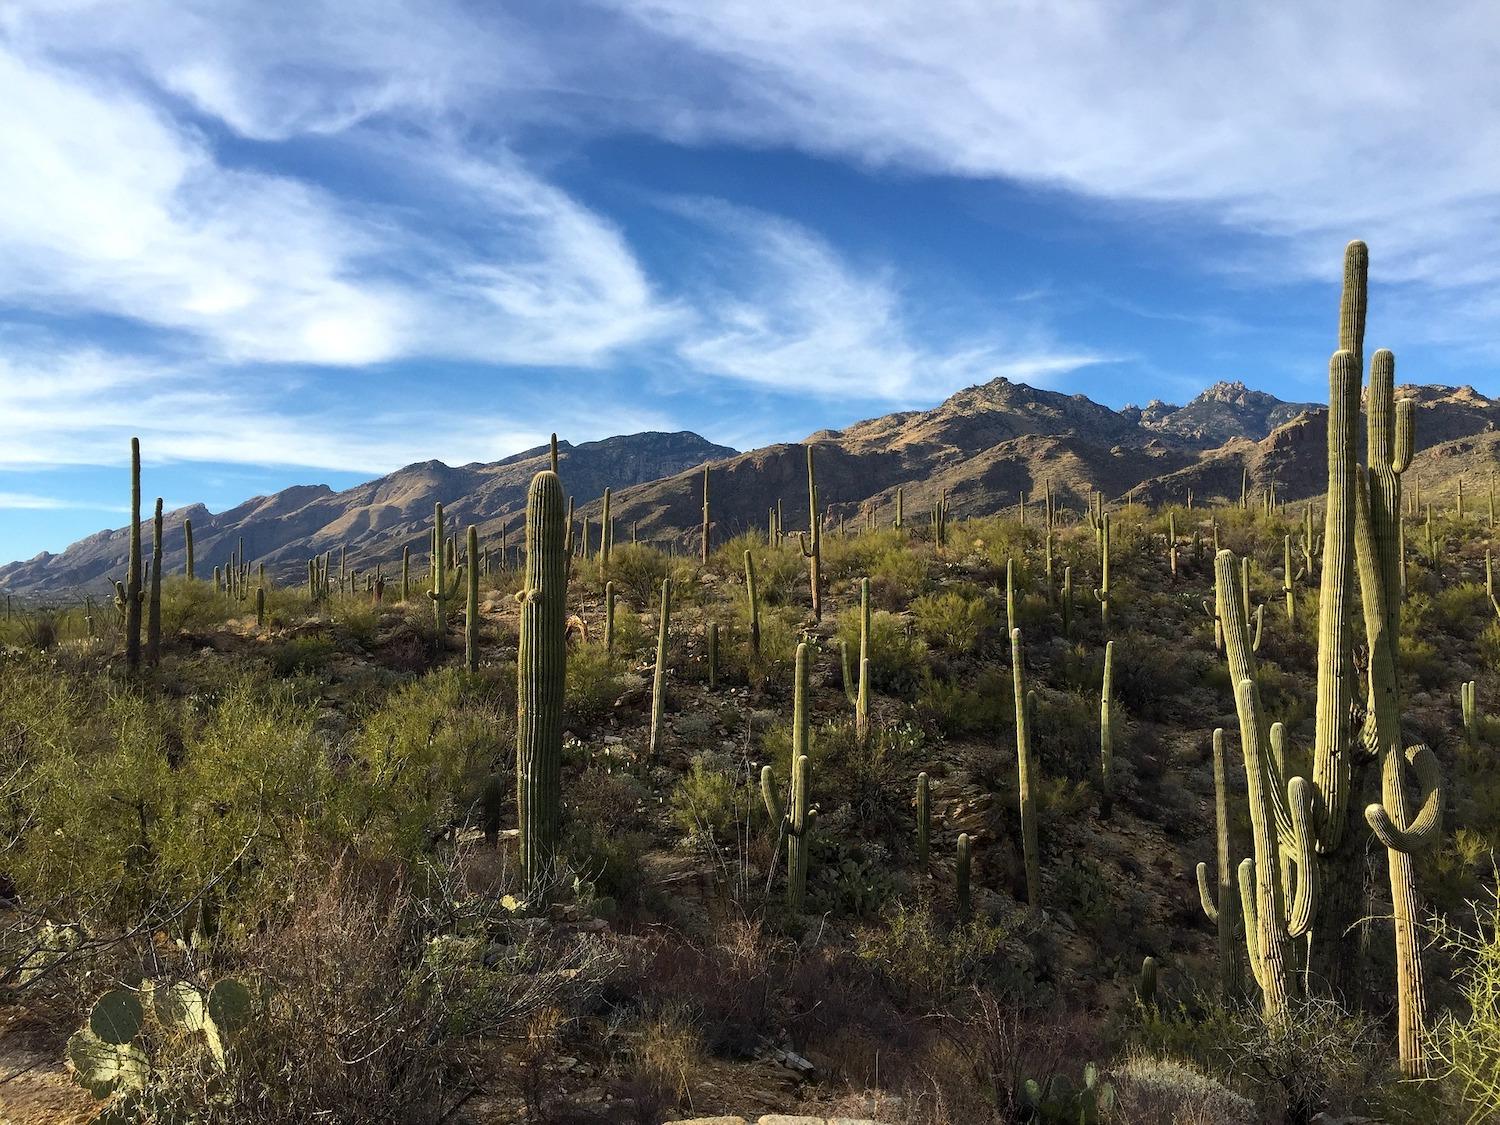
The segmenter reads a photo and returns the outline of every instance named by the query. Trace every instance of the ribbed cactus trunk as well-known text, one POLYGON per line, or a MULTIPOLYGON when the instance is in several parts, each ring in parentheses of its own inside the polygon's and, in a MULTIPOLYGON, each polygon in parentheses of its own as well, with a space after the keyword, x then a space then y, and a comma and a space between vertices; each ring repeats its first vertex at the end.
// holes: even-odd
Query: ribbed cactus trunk
POLYGON ((127 667, 133 671, 138 668, 141 660, 142 605, 142 548, 140 522, 141 492, 140 439, 133 437, 131 441, 131 494, 129 548, 125 594, 126 654, 127 667))
POLYGON ((192 523, 190 518, 185 518, 183 523, 185 546, 185 575, 190 580, 195 579, 195 560, 194 543, 192 523))
POLYGON ((607 655, 613 655, 614 649, 616 609, 616 592, 613 580, 605 583, 604 595, 605 603, 605 647, 607 655))
POLYGON ((705 465, 703 474, 702 491, 702 504, 700 538, 700 563, 706 566, 709 560, 711 542, 710 473, 709 467, 705 465))
POLYGON ((549 471, 536 474, 528 490, 525 541, 525 574, 518 598, 521 610, 518 655, 517 787, 522 867, 528 886, 538 890, 552 871, 560 835, 561 804, 562 721, 566 671, 566 568, 564 503, 561 482, 555 473, 549 471))
POLYGON ((257 629, 264 629, 266 621, 265 587, 262 585, 257 587, 256 596, 256 607, 257 629))
POLYGON ((599 564, 602 576, 610 564, 612 550, 613 530, 613 521, 611 513, 612 492, 610 488, 605 488, 603 495, 601 509, 601 527, 599 557, 599 564))
POLYGON ((920 865, 925 869, 930 859, 930 782, 927 772, 920 772, 917 778, 916 789, 917 853, 920 865))
POLYGON ((870 734, 869 708, 870 704, 870 638, 871 622, 870 579, 866 577, 860 580, 860 629, 859 676, 857 694, 855 702, 857 738, 862 745, 867 742, 870 734))
POLYGON ((410 571, 411 549, 408 545, 403 547, 402 562, 401 593, 401 599, 403 603, 409 601, 410 591, 410 571))
POLYGON ((707 638, 708 689, 711 693, 717 689, 718 670, 719 627, 717 622, 710 622, 707 628, 707 638))
POLYGON ((1071 566, 1064 566, 1061 594, 1061 620, 1064 637, 1071 637, 1072 633, 1074 601, 1072 570, 1071 566))
POLYGON ((1098 536, 1100 562, 1100 586, 1093 591, 1100 606, 1102 626, 1107 630, 1109 626, 1111 602, 1110 571, 1110 513, 1100 512, 1098 536))
POLYGON ((147 661, 153 665, 159 664, 161 644, 161 600, 164 520, 162 498, 158 497, 155 502, 153 522, 153 551, 150 578, 150 590, 147 617, 147 661))
POLYGON ((956 914, 960 923, 966 923, 970 921, 972 913, 971 896, 971 863, 972 853, 970 835, 962 832, 958 838, 955 871, 956 914))
POLYGON ((1034 785, 1026 693, 1024 681, 1024 666, 1021 630, 1017 628, 1011 631, 1017 757, 1018 761, 1019 803, 1022 831, 1024 866, 1028 903, 1033 907, 1040 906, 1041 892, 1036 800, 1034 785))
POLYGON ((671 578, 666 578, 662 580, 659 628, 653 683, 651 721, 648 753, 654 758, 662 744, 666 697, 666 675, 668 660, 671 605, 671 578))
POLYGON ((1235 951, 1235 878, 1232 858, 1230 809, 1226 766, 1225 733, 1223 728, 1216 728, 1212 735, 1213 770, 1215 789, 1217 894, 1209 884, 1207 864, 1199 862, 1196 872, 1201 904, 1206 916, 1216 927, 1221 999, 1227 1003, 1237 994, 1239 986, 1238 961, 1235 951))
POLYGON ((903 490, 902 486, 897 486, 895 497, 895 513, 893 525, 894 529, 901 530, 903 526, 904 509, 903 508, 903 490))
POLYGON ((806 452, 809 508, 809 531, 798 535, 803 554, 808 560, 811 592, 812 614, 814 621, 821 621, 822 608, 821 527, 818 492, 815 473, 813 446, 807 445, 806 452))
POLYGON ((478 535, 476 526, 471 524, 467 528, 466 556, 468 561, 466 577, 465 656, 467 670, 471 673, 478 672, 480 637, 479 586, 479 568, 476 561, 478 552, 478 535))
POLYGON ((751 653, 758 656, 760 649, 760 616, 756 576, 752 552, 748 548, 744 552, 744 562, 748 607, 749 641, 751 653))
POLYGON ((1105 650, 1100 705, 1100 810, 1101 816, 1106 818, 1111 814, 1114 788, 1113 756, 1114 752, 1113 723, 1113 684, 1114 640, 1106 643, 1105 650))

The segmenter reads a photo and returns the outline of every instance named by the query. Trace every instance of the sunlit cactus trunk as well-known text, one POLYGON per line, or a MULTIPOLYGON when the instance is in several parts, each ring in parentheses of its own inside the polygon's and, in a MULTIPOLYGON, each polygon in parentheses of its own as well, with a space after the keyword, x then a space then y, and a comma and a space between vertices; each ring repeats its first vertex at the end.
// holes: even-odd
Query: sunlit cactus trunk
POLYGON ((566 581, 565 516, 561 482, 555 473, 546 470, 533 477, 527 497, 524 582, 517 596, 521 608, 518 656, 517 786, 522 868, 529 887, 538 888, 552 869, 560 835, 560 806, 563 708, 566 672, 566 581))
POLYGON ((147 617, 147 661, 153 665, 159 664, 161 643, 161 606, 164 520, 162 498, 158 497, 155 502, 153 522, 153 551, 150 578, 150 590, 147 617))
POLYGON ((133 671, 139 667, 141 656, 142 606, 142 548, 140 522, 141 490, 140 439, 133 437, 131 441, 131 492, 129 552, 125 590, 126 661, 129 669, 133 671))

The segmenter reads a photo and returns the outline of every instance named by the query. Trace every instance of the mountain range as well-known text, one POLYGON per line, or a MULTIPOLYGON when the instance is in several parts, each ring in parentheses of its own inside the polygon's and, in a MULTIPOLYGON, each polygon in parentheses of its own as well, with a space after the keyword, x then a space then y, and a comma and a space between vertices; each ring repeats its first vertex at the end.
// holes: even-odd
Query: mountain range
MULTIPOLYGON (((739 452, 688 432, 631 434, 575 445, 559 442, 559 473, 596 537, 602 492, 611 487, 616 541, 695 543, 701 518, 703 466, 710 466, 715 538, 766 527, 768 512, 782 500, 786 528, 806 526, 806 446, 813 445, 821 500, 831 521, 860 521, 872 507, 887 521, 899 486, 908 517, 920 517, 943 492, 957 517, 994 512, 1050 484, 1062 504, 1079 507, 1093 490, 1157 502, 1238 497, 1244 472, 1257 493, 1275 483, 1277 497, 1293 501, 1320 493, 1326 478, 1325 407, 1315 403, 1288 403, 1237 382, 1217 382, 1182 407, 1157 401, 1116 411, 1088 399, 998 379, 959 391, 932 409, 894 413, 810 435, 804 441, 739 452)), ((338 493, 323 485, 295 486, 215 514, 199 503, 166 514, 165 572, 181 572, 185 564, 183 520, 193 520, 197 573, 208 576, 239 548, 282 580, 301 580, 309 556, 344 549, 355 567, 398 566, 404 546, 425 561, 434 502, 442 502, 450 530, 475 522, 489 545, 518 545, 528 482, 550 457, 544 445, 492 463, 451 467, 436 460, 418 463, 338 493)), ((1500 403, 1467 387, 1407 386, 1399 393, 1416 400, 1416 453, 1411 470, 1433 497, 1448 495, 1459 475, 1481 489, 1500 458, 1500 403)), ((97 532, 64 549, 0 567, 0 591, 33 597, 102 591, 124 574, 129 527, 97 532)))

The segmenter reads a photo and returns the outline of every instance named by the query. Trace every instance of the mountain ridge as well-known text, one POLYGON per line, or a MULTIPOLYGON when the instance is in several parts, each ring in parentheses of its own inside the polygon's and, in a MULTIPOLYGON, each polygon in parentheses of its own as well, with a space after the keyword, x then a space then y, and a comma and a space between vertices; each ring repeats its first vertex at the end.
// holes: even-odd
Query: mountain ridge
MULTIPOLYGON (((1279 498, 1296 501, 1321 490, 1327 465, 1322 404, 1287 402, 1235 380, 1216 382, 1182 406, 1157 401, 1114 410, 1082 395, 1037 388, 1002 377, 961 389, 930 409, 900 411, 814 432, 799 443, 777 443, 742 453, 687 431, 622 435, 577 445, 559 442, 560 472, 582 518, 598 523, 604 487, 612 488, 617 543, 633 538, 691 546, 699 532, 703 465, 713 469, 712 510, 715 539, 765 527, 769 511, 782 501, 786 528, 806 525, 805 449, 814 448, 822 506, 832 522, 891 518, 898 486, 909 518, 916 518, 945 493, 955 515, 977 515, 1011 506, 1049 484, 1063 504, 1078 507, 1093 490, 1158 502, 1238 497, 1243 473, 1258 493, 1275 481, 1279 498)), ((451 529, 475 522, 486 542, 508 545, 524 511, 525 488, 534 472, 548 464, 549 447, 543 444, 491 462, 453 466, 427 459, 336 493, 326 484, 299 485, 244 501, 218 514, 197 503, 166 514, 166 570, 183 570, 182 519, 193 518, 198 576, 211 575, 244 540, 246 558, 285 580, 298 581, 309 557, 344 548, 359 568, 398 564, 404 547, 425 558, 433 501, 443 501, 451 529)), ((1490 470, 1500 458, 1500 403, 1468 387, 1406 386, 1399 391, 1417 402, 1415 477, 1433 483, 1490 470)), ((0 566, 0 590, 27 595, 106 588, 123 573, 128 527, 94 532, 59 552, 0 566)))

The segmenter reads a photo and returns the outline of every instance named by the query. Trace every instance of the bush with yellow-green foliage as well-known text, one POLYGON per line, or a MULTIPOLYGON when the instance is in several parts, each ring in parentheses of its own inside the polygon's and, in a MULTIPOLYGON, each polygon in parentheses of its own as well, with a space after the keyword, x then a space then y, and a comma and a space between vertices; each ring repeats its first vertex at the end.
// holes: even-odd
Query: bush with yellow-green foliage
POLYGON ((914 599, 911 605, 911 614, 922 637, 928 645, 958 655, 973 655, 985 643, 992 639, 1001 618, 1001 610, 987 594, 975 589, 948 589, 914 599))

